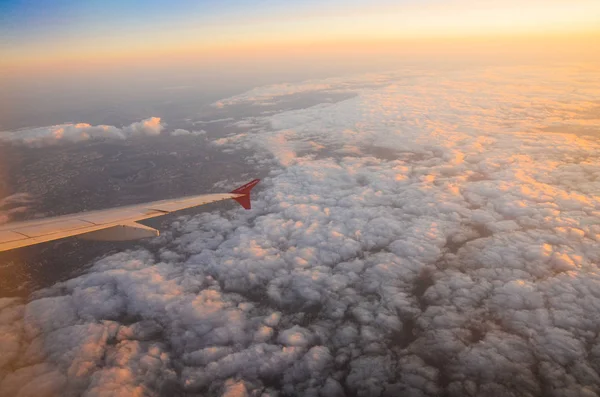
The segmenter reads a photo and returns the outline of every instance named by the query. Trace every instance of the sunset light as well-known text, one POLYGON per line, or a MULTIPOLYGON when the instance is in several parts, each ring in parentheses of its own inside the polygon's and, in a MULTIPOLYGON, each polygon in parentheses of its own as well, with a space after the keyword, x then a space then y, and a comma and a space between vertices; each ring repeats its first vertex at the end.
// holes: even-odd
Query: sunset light
POLYGON ((14 69, 24 68, 40 71, 51 65, 64 65, 74 61, 104 64, 123 59, 134 64, 171 56, 190 58, 226 59, 233 52, 258 52, 262 58, 277 57, 277 50, 301 52, 304 47, 314 48, 336 46, 361 52, 373 47, 396 46, 396 51, 414 51, 418 46, 426 52, 435 51, 448 41, 458 46, 482 40, 505 43, 519 47, 532 40, 556 51, 557 46, 563 50, 586 43, 592 53, 600 36, 600 3, 594 0, 511 1, 503 2, 492 0, 477 2, 450 0, 452 1, 352 2, 325 1, 316 8, 308 2, 289 2, 275 5, 270 9, 257 8, 250 3, 238 1, 209 6, 201 1, 189 11, 187 2, 179 1, 170 6, 140 4, 140 9, 129 3, 114 3, 110 11, 99 12, 97 3, 87 2, 75 7, 63 1, 64 8, 40 4, 38 9, 25 7, 29 3, 5 2, 0 6, 2 40, 0 48, 3 55, 0 65, 14 69))
POLYGON ((600 0, 0 0, 0 397, 600 397, 600 0))

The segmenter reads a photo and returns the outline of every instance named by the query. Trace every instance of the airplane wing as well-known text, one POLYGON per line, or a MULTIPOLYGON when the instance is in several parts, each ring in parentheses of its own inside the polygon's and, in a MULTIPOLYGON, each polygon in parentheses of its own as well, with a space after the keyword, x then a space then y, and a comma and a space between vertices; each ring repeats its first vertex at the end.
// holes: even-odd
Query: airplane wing
POLYGON ((123 241, 158 236, 160 231, 135 222, 141 220, 156 217, 187 208, 199 206, 228 199, 233 199, 247 209, 251 209, 250 198, 250 191, 260 180, 256 179, 228 193, 210 194, 184 197, 109 209, 90 211, 55 217, 0 225, 0 251, 4 251, 17 248, 77 235, 84 239, 107 241, 123 241))

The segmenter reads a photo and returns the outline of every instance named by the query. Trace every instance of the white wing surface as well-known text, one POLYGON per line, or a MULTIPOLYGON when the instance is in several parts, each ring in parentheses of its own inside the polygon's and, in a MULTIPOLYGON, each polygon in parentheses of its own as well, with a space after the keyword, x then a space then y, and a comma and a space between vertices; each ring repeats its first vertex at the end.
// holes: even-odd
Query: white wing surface
POLYGON ((180 210, 207 204, 228 199, 234 199, 247 209, 250 209, 250 191, 260 180, 255 180, 229 193, 199 195, 159 201, 109 209, 85 212, 57 217, 0 225, 0 251, 4 251, 17 248, 77 235, 86 239, 110 241, 122 241, 155 236, 159 234, 158 230, 136 223, 137 221, 156 217, 180 210))

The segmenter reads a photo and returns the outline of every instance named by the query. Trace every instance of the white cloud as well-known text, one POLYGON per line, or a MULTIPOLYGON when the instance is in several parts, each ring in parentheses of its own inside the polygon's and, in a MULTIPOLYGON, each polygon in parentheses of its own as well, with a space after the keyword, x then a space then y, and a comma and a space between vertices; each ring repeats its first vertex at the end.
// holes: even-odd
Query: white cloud
MULTIPOLYGON (((80 142, 92 139, 127 139, 132 137, 147 136, 156 136, 161 134, 165 130, 166 124, 162 121, 160 117, 151 117, 121 128, 113 126, 103 125, 93 126, 86 123, 66 124, 13 131, 8 131, 0 132, 0 140, 36 147, 40 147, 69 142, 80 142)), ((176 129, 168 133, 172 136, 201 136, 206 134, 206 130, 194 130, 176 129)))
MULTIPOLYGON (((212 104, 213 107, 220 108, 224 108, 228 106, 245 103, 262 105, 267 104, 274 104, 273 100, 279 97, 313 91, 328 90, 335 89, 328 81, 316 82, 291 83, 277 84, 259 87, 253 89, 244 93, 225 99, 220 100, 212 104)), ((335 81, 333 78, 331 82, 335 81)))
POLYGON ((161 121, 161 117, 151 117, 141 121, 132 123, 132 124, 124 128, 123 131, 126 136, 158 135, 164 129, 164 125, 161 121))
POLYGON ((170 135, 175 136, 187 136, 189 135, 194 136, 198 136, 205 135, 207 131, 203 130, 195 131, 190 131, 183 129, 176 129, 170 133, 170 135))
POLYGON ((347 82, 341 87, 354 90, 358 96, 338 103, 279 113, 256 120, 254 128, 216 143, 230 149, 255 148, 257 161, 277 166, 256 196, 253 211, 211 212, 177 220, 158 255, 142 250, 118 253, 101 259, 86 274, 35 294, 29 301, 0 300, 0 348, 8 353, 0 362, 0 394, 34 393, 32 379, 38 379, 56 394, 97 394, 108 393, 234 395, 344 395, 346 389, 361 396, 600 395, 600 345, 597 334, 600 311, 600 182, 599 142, 571 135, 542 132, 545 125, 567 121, 575 125, 600 91, 599 83, 579 83, 552 70, 493 70, 370 77, 374 84, 347 82))
POLYGON ((136 136, 151 136, 160 134, 164 130, 165 126, 160 117, 151 117, 141 121, 133 123, 122 128, 106 125, 93 126, 86 123, 71 124, 71 123, 13 131, 6 131, 0 132, 0 140, 31 146, 39 147, 69 142, 77 142, 86 141, 90 139, 125 139, 136 136))

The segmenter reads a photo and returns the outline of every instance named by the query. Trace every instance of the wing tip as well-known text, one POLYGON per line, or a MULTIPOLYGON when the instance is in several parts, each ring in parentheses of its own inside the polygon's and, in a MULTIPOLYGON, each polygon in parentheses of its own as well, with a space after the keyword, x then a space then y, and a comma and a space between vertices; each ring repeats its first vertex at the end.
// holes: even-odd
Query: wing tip
POLYGON ((239 197, 234 197, 233 199, 240 204, 243 208, 247 210, 251 209, 251 205, 250 194, 251 190, 260 182, 260 179, 255 179, 251 181, 240 187, 239 187, 232 191, 230 193, 243 195, 239 197))

